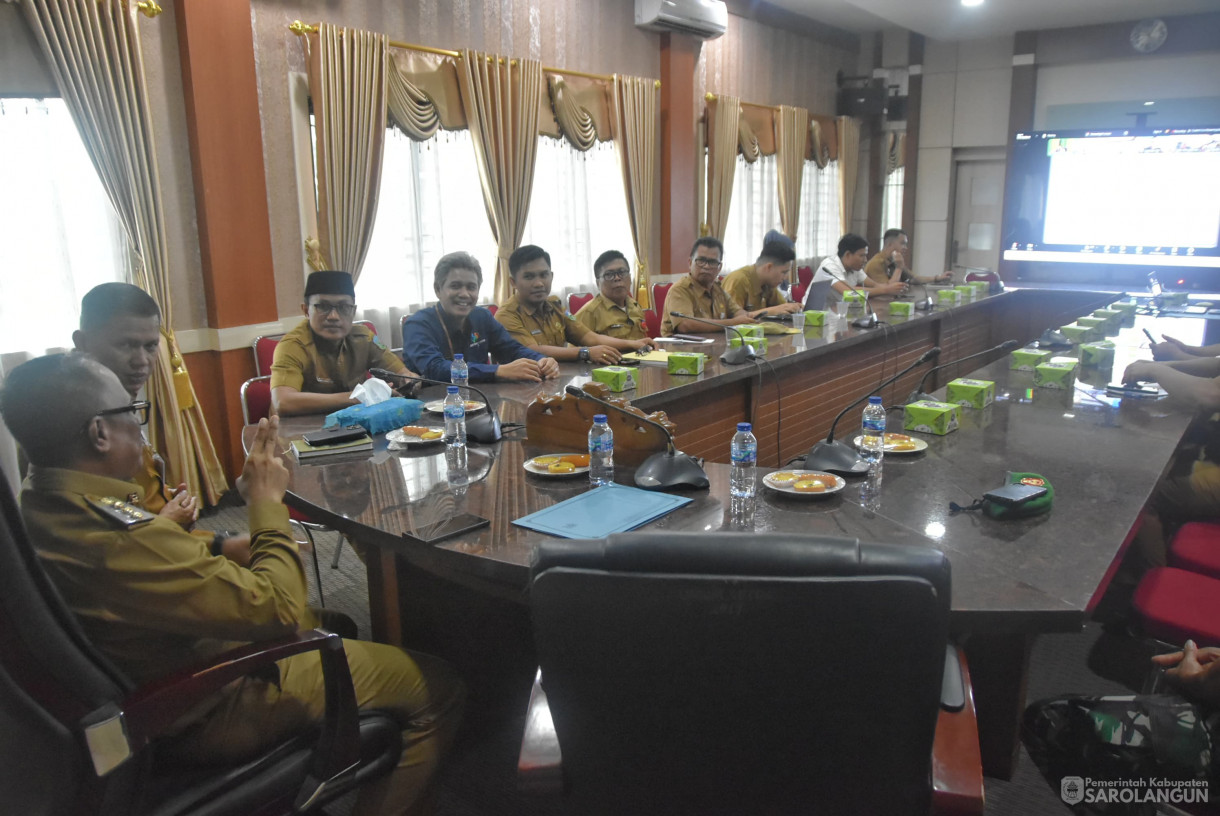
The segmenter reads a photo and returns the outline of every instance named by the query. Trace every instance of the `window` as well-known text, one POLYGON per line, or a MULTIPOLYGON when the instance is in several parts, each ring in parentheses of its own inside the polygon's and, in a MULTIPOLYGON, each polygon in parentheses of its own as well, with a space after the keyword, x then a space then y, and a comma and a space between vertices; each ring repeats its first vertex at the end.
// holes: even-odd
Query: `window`
POLYGON ((897 229, 902 229, 904 183, 905 167, 899 167, 887 174, 883 192, 882 217, 882 231, 892 228, 897 229))
MULTIPOLYGON (((435 301, 431 277, 439 257, 454 251, 468 251, 478 259, 484 272, 483 301, 490 300, 497 259, 496 245, 487 218, 474 150, 469 131, 443 132, 425 143, 415 142, 393 127, 387 134, 378 209, 369 251, 357 284, 357 300, 364 310, 396 312, 435 301)), ((582 155, 565 141, 539 138, 530 208, 521 244, 537 244, 550 253, 555 274, 553 292, 560 296, 569 291, 594 291, 592 263, 603 250, 616 247, 632 258, 633 247, 618 159, 611 144, 600 144, 582 155)))
POLYGON ((780 229, 781 224, 778 206, 778 173, 776 156, 761 156, 752 165, 739 155, 734 176, 733 190, 723 243, 725 247, 723 274, 754 262, 761 250, 765 233, 771 229, 780 229))
POLYGON ((814 161, 806 161, 802 178, 802 185, 800 219, 796 241, 798 259, 821 257, 835 254, 840 236, 839 170, 837 162, 829 162, 825 168, 819 169, 814 161))
POLYGON ((62 99, 0 99, 0 155, 7 158, 0 162, 0 222, 5 225, 5 239, 0 242, 0 284, 5 295, 0 300, 0 352, 42 352, 49 348, 71 345, 71 334, 79 325, 79 304, 84 294, 99 283, 128 280, 130 258, 128 240, 62 99))

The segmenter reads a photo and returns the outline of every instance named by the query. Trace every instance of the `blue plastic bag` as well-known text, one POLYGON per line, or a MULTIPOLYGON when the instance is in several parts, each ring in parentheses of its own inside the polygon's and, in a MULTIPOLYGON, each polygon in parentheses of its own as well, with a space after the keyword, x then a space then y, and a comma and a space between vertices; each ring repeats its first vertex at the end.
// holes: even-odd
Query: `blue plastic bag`
POLYGON ((363 427, 371 434, 377 434, 415 422, 422 414, 424 403, 419 400, 396 397, 371 406, 357 405, 345 408, 328 415, 325 419, 324 428, 339 426, 359 425, 363 427))

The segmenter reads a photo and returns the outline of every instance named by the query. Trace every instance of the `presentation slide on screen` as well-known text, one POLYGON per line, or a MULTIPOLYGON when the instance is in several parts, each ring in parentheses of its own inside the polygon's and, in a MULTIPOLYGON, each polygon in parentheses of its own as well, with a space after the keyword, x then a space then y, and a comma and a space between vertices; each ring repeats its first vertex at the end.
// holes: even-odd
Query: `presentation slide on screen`
POLYGON ((1182 140, 1170 145, 1163 139, 1061 139, 1048 141, 1050 162, 1043 239, 1045 245, 1082 245, 1101 251, 1104 247, 1190 248, 1215 248, 1220 230, 1220 150, 1214 136, 1205 140, 1182 140))

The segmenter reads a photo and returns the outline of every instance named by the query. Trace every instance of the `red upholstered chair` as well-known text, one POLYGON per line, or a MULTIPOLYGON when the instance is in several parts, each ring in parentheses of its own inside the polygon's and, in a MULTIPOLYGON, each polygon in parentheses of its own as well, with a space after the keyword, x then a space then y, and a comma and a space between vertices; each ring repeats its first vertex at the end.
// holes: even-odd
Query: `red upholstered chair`
POLYGON ((658 315, 665 315, 664 305, 667 295, 672 283, 658 283, 653 285, 652 293, 653 307, 658 315))
POLYGON ((487 308, 491 315, 494 317, 498 310, 498 305, 494 304, 488 304, 487 308))
POLYGON ((650 309, 644 310, 645 326, 645 330, 650 338, 655 338, 661 336, 661 319, 657 311, 650 309))
POLYGON ((791 288, 791 296, 790 300, 793 302, 804 303, 805 295, 809 284, 801 283, 796 283, 791 288))
POLYGON ((1190 522, 1182 526, 1175 535, 1169 547, 1168 562, 1172 566, 1220 579, 1220 522, 1190 522))
POLYGON ((814 277, 814 269, 810 266, 802 266, 797 269, 797 277, 800 284, 807 287, 814 277))
POLYGON ((259 377, 270 375, 275 349, 283 334, 256 337, 252 345, 255 365, 255 374, 259 377))
POLYGON ((593 299, 594 294, 590 293, 573 293, 568 295, 568 309, 570 315, 574 315, 587 303, 593 299))
POLYGON ((1131 602, 1141 620, 1143 630, 1147 635, 1172 644, 1180 644, 1191 638, 1201 646, 1220 646, 1220 580, 1173 567, 1160 567, 1150 570, 1141 580, 1131 602))

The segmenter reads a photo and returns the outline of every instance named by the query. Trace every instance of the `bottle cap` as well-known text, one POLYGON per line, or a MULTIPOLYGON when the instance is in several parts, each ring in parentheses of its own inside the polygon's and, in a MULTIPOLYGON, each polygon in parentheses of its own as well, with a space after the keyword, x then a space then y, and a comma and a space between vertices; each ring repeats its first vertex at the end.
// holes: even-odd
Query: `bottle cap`
POLYGON ((454 356, 454 361, 464 361, 464 355, 461 353, 455 353, 454 356))
POLYGON ((874 395, 869 397, 869 405, 881 405, 882 400, 880 395, 874 395))
POLYGON ((448 385, 447 388, 447 394, 459 394, 459 387, 454 385, 448 385))
POLYGON ((607 423, 607 416, 604 414, 595 414, 593 418, 594 423, 596 424, 607 423))
POLYGON ((741 422, 737 424, 737 432, 749 432, 753 429, 751 423, 747 422, 741 422))

